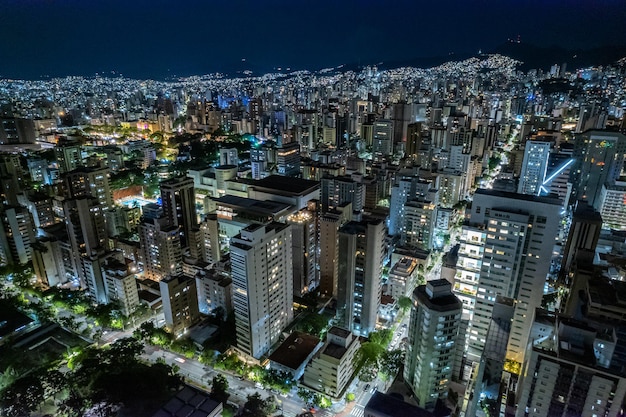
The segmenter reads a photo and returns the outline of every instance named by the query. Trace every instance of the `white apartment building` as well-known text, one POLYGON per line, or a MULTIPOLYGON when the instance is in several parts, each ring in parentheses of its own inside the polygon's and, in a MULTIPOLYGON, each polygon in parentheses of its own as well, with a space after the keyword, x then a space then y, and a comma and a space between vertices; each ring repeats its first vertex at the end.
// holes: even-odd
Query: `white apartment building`
POLYGON ((293 320, 293 283, 291 227, 281 223, 273 222, 266 225, 253 224, 242 229, 240 234, 232 238, 230 247, 233 306, 236 324, 237 348, 243 353, 256 359, 261 358, 280 337, 283 330, 293 320))

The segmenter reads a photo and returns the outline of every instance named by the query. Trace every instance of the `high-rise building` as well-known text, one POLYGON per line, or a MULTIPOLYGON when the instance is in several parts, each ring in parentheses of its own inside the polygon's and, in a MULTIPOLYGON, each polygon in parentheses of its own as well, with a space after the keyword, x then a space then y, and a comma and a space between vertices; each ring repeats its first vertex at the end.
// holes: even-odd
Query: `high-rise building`
POLYGON ((103 209, 113 208, 113 203, 112 192, 110 188, 110 169, 106 167, 99 168, 89 167, 81 167, 66 173, 64 177, 64 185, 68 198, 74 198, 88 196, 95 197, 103 209))
POLYGON ((336 297, 338 293, 338 255, 339 257, 338 233, 339 229, 352 218, 352 205, 349 203, 322 214, 319 223, 319 281, 320 294, 329 297, 336 297))
POLYGON ((209 263, 214 263, 220 261, 221 257, 221 251, 219 237, 219 227, 217 215, 209 213, 199 227, 200 233, 200 239, 199 243, 200 247, 201 259, 209 263))
POLYGON ((626 155, 626 136, 617 132, 590 130, 576 136, 575 141, 574 155, 575 162, 572 168, 572 181, 573 185, 572 198, 579 200, 587 200, 595 209, 599 209, 600 197, 602 186, 607 183, 611 184, 619 178, 622 171, 626 155))
POLYGON ((523 163, 518 188, 518 193, 522 194, 539 195, 541 188, 546 177, 551 144, 550 142, 536 141, 526 141, 523 163))
POLYGON ((360 136, 367 146, 372 146, 373 144, 373 136, 374 128, 373 124, 369 123, 363 123, 361 126, 360 132, 360 136))
POLYGON ((293 284, 294 296, 301 296, 317 287, 316 275, 317 253, 317 230, 316 211, 314 210, 304 209, 287 217, 287 223, 291 225, 292 232, 293 278, 293 284))
POLYGON ((351 221, 339 229, 338 278, 339 276, 337 303, 338 314, 344 327, 365 336, 375 329, 382 288, 382 270, 385 236, 385 227, 383 221, 379 220, 365 221, 351 221))
POLYGON ((436 173, 438 178, 439 200, 442 207, 452 207, 457 203, 465 198, 465 194, 467 190, 465 187, 466 183, 466 174, 460 171, 448 168, 444 168, 436 173))
POLYGON ((599 204, 598 204, 605 228, 619 230, 626 230, 626 182, 622 178, 620 181, 616 181, 612 184, 604 184, 602 187, 599 204))
POLYGON ((327 176, 321 179, 321 203, 322 211, 325 212, 332 208, 335 208, 347 203, 351 203, 354 211, 359 212, 363 209, 365 198, 365 189, 364 184, 358 181, 361 177, 353 178, 353 176, 344 175, 346 176, 334 177, 327 176))
POLYGON ((405 214, 407 201, 416 200, 424 202, 431 202, 436 206, 438 203, 438 194, 432 182, 417 176, 407 176, 399 179, 391 189, 389 224, 389 234, 394 235, 402 236, 406 235, 406 221, 405 214))
POLYGON ((0 255, 4 264, 25 264, 32 259, 32 250, 31 246, 35 241, 35 230, 30 212, 24 206, 4 206, 0 214, 1 225, 0 226, 0 255))
POLYGON ((76 142, 66 142, 57 144, 54 149, 59 171, 62 174, 72 171, 83 165, 81 145, 76 142))
POLYGON ((166 326, 170 332, 177 336, 183 334, 194 324, 200 319, 197 294, 196 283, 195 279, 181 274, 166 277, 159 282, 160 289, 166 326))
POLYGON ((291 229, 289 225, 274 222, 266 225, 253 224, 242 229, 240 234, 231 239, 230 250, 233 304, 236 324, 237 348, 244 354, 257 359, 266 354, 272 345, 279 340, 283 330, 293 320, 293 281, 291 229))
POLYGON ((433 242, 437 208, 435 202, 422 199, 408 201, 405 205, 405 226, 399 240, 404 245, 425 250, 431 250, 433 247, 433 242))
POLYGON ((189 243, 188 237, 193 229, 197 228, 197 215, 195 205, 196 204, 193 179, 188 177, 175 177, 160 183, 162 204, 164 215, 167 220, 169 225, 180 228, 180 241, 183 248, 188 247, 189 243))
POLYGON ((592 207, 584 201, 578 201, 575 206, 569 232, 567 236, 567 240, 563 250, 563 256, 561 270, 563 274, 569 274, 573 262, 576 258, 576 253, 580 250, 584 250, 595 251, 600 235, 603 223, 603 219, 600 214, 592 207))
POLYGON ((601 322, 591 323, 549 313, 538 310, 533 329, 533 337, 524 369, 523 377, 519 384, 516 417, 568 416, 622 416, 626 397, 626 378, 622 372, 616 372, 610 368, 617 352, 615 344, 617 340, 614 330, 605 319, 601 322))
POLYGON ((238 152, 237 148, 220 148, 220 165, 231 165, 238 166, 239 163, 238 152))
POLYGON ((54 287, 60 284, 67 282, 66 272, 63 261, 63 257, 59 243, 56 238, 44 237, 38 239, 36 243, 31 245, 32 251, 33 268, 39 282, 48 287, 54 287))
POLYGON ((182 271, 182 251, 180 241, 180 231, 178 227, 168 226, 165 218, 155 219, 144 218, 139 226, 139 234, 141 246, 141 256, 143 264, 144 277, 157 281, 161 280, 168 276, 179 275, 182 271))
POLYGON ((27 158, 27 164, 31 179, 35 183, 42 183, 48 185, 52 183, 48 167, 48 161, 44 159, 36 158, 27 158))
POLYGON ((415 159, 417 158, 419 151, 422 145, 422 123, 410 123, 407 128, 407 139, 405 153, 406 156, 415 159))
POLYGON ((416 259, 408 256, 399 259, 392 267, 389 272, 388 285, 387 294, 391 295, 395 300, 399 300, 402 297, 406 297, 411 295, 418 282, 420 267, 416 259))
POLYGON ((372 152, 384 155, 390 155, 393 151, 393 145, 394 133, 393 122, 390 120, 380 120, 373 123, 373 131, 372 152))
POLYGON ((470 214, 469 225, 463 227, 455 280, 454 293, 463 303, 463 319, 470 323, 466 335, 467 358, 473 362, 478 362, 484 348, 494 302, 498 295, 516 299, 515 310, 510 337, 508 341, 506 360, 522 364, 530 330, 530 319, 536 307, 540 306, 546 278, 550 268, 555 240, 558 231, 560 214, 560 202, 557 198, 531 196, 520 194, 480 189, 475 192, 470 214))
POLYGON ((434 409, 437 401, 447 399, 449 382, 451 380, 456 351, 459 343, 463 343, 459 334, 459 323, 462 312, 462 303, 452 292, 450 283, 444 279, 430 281, 425 285, 418 286, 412 293, 413 304, 408 332, 408 340, 404 371, 404 379, 411 388, 419 405, 430 410, 434 409))
POLYGON ((33 217, 34 225, 37 229, 44 228, 53 224, 56 222, 53 209, 52 197, 50 197, 42 193, 33 193, 27 195, 25 204, 33 217))
POLYGON ((279 175, 299 177, 301 175, 300 166, 300 145, 296 142, 284 144, 277 149, 276 156, 276 162, 279 175))

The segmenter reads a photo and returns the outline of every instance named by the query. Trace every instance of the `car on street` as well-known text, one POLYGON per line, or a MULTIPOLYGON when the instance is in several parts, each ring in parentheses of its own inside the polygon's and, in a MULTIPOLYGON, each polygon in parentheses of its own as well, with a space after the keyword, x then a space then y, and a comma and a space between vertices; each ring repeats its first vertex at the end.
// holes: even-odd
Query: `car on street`
POLYGON ((370 384, 366 384, 364 388, 364 391, 370 390, 368 389, 372 386, 370 384))

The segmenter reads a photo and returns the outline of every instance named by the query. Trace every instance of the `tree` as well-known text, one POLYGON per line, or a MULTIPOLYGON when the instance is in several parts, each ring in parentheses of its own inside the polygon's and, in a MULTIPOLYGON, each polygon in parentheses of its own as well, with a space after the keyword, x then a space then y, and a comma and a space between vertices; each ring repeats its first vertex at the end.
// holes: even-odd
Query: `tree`
POLYGON ((54 396, 56 399, 56 394, 63 390, 67 385, 67 378, 63 373, 56 369, 50 369, 44 373, 42 380, 45 391, 45 396, 47 397, 54 396))
POLYGON ((176 339, 171 343, 170 348, 173 351, 185 356, 190 359, 195 356, 196 348, 194 344, 191 340, 187 339, 176 339))
POLYGON ((207 349, 203 351, 202 352, 199 358, 199 361, 203 364, 207 366, 213 367, 216 362, 218 354, 217 350, 207 349))
POLYGON ((389 345, 393 338, 393 334, 392 330, 388 329, 383 329, 383 330, 371 332, 369 336, 369 341, 380 346, 384 348, 389 345))
POLYGON ((112 362, 117 363, 121 365, 125 365, 136 361, 137 357, 143 352, 144 348, 143 344, 139 341, 131 337, 128 338, 120 339, 112 344, 109 350, 108 355, 112 362))
POLYGON ((225 405, 230 395, 228 392, 229 385, 227 380, 225 376, 221 374, 219 374, 213 377, 212 384, 212 388, 211 397, 215 400, 225 405))
POLYGON ((366 382, 370 382, 374 380, 378 372, 377 362, 365 362, 359 369, 358 378, 362 381, 366 382))
POLYGON ((37 409, 39 405, 44 399, 44 390, 42 382, 38 376, 31 374, 17 380, 2 392, 1 400, 3 412, 3 415, 10 416, 16 416, 29 415, 29 412, 37 409))
POLYGON ((0 391, 9 386, 14 382, 18 375, 17 371, 15 369, 12 365, 8 365, 4 372, 0 373, 0 391))
POLYGON ((248 396, 246 402, 243 407, 244 409, 240 416, 245 417, 266 417, 274 410, 268 411, 272 404, 267 404, 265 400, 262 399, 259 393, 257 393, 248 396))
POLYGON ((401 296, 398 300, 398 307, 404 312, 411 308, 412 304, 412 302, 411 298, 405 296, 401 296))
POLYGON ((318 407, 326 409, 332 406, 332 402, 329 398, 325 396, 320 394, 316 394, 315 397, 315 403, 318 407))
POLYGON ((355 400, 355 394, 351 392, 350 392, 346 394, 345 399, 347 402, 351 402, 355 400))
POLYGON ((488 166, 490 171, 493 171, 499 165, 501 161, 501 157, 499 155, 495 155, 491 157, 490 157, 488 161, 488 166))
POLYGON ((303 387, 299 387, 297 391, 297 393, 298 397, 302 399, 302 401, 308 404, 312 403, 314 399, 314 394, 310 391, 307 389, 303 387))
POLYGON ((320 337, 326 331, 329 326, 329 318, 323 315, 320 315, 314 312, 307 312, 302 314, 304 316, 297 326, 298 330, 320 337))
POLYGON ((404 352, 400 349, 396 349, 391 351, 385 351, 382 355, 380 361, 380 369, 382 373, 391 378, 396 376, 404 361, 404 352))
POLYGON ((67 398, 60 403, 58 410, 64 415, 68 417, 82 416, 88 405, 87 400, 80 395, 75 389, 71 389, 67 398))

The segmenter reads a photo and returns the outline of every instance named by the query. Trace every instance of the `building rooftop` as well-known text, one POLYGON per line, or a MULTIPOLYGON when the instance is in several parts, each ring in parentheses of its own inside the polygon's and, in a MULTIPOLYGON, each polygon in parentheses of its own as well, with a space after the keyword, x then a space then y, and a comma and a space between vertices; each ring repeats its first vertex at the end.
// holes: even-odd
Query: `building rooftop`
POLYGON ((3 299, 0 303, 0 339, 14 332, 18 331, 33 322, 34 320, 19 311, 12 305, 3 299))
POLYGON ((223 408, 222 404, 210 398, 208 394, 190 386, 186 386, 167 402, 161 409, 154 413, 152 417, 207 417, 211 415, 218 415, 222 412, 215 413, 217 409, 223 408))
MULTIPOLYGON (((421 304, 432 310, 443 312, 451 310, 461 309, 462 305, 459 299, 451 292, 445 295, 439 295, 431 298, 427 293, 427 285, 421 285, 414 289, 413 296, 421 304)), ((445 284, 450 285, 446 280, 435 280, 437 281, 441 281, 441 285, 445 284)), ((428 281, 431 285, 435 281, 428 281)))
POLYGON ((434 417, 434 414, 420 407, 412 405, 392 396, 376 391, 365 406, 365 414, 372 413, 379 417, 381 416, 396 417, 434 417))
POLYGON ((513 192, 502 191, 480 188, 476 190, 475 195, 485 195, 519 200, 558 205, 562 205, 562 203, 557 197, 543 196, 537 196, 525 194, 520 194, 513 192))
POLYGON ((339 327, 333 326, 328 331, 328 333, 342 338, 347 338, 351 333, 350 331, 339 327))
POLYGON ((346 347, 332 343, 328 343, 322 352, 324 354, 332 357, 336 359, 340 359, 344 356, 348 349, 346 347))
POLYGON ((319 182, 315 181, 298 178, 275 175, 272 175, 263 179, 255 181, 252 185, 256 188, 277 191, 281 194, 304 195, 309 193, 319 187, 319 182))
POLYGON ((269 360, 293 370, 298 369, 314 351, 316 346, 320 343, 320 339, 314 336, 304 333, 298 332, 294 332, 269 356, 269 360))
POLYGON ((259 214, 275 216, 283 213, 292 207, 288 204, 271 201, 264 201, 230 195, 226 195, 221 197, 213 199, 218 205, 231 207, 237 210, 252 211, 259 214))

